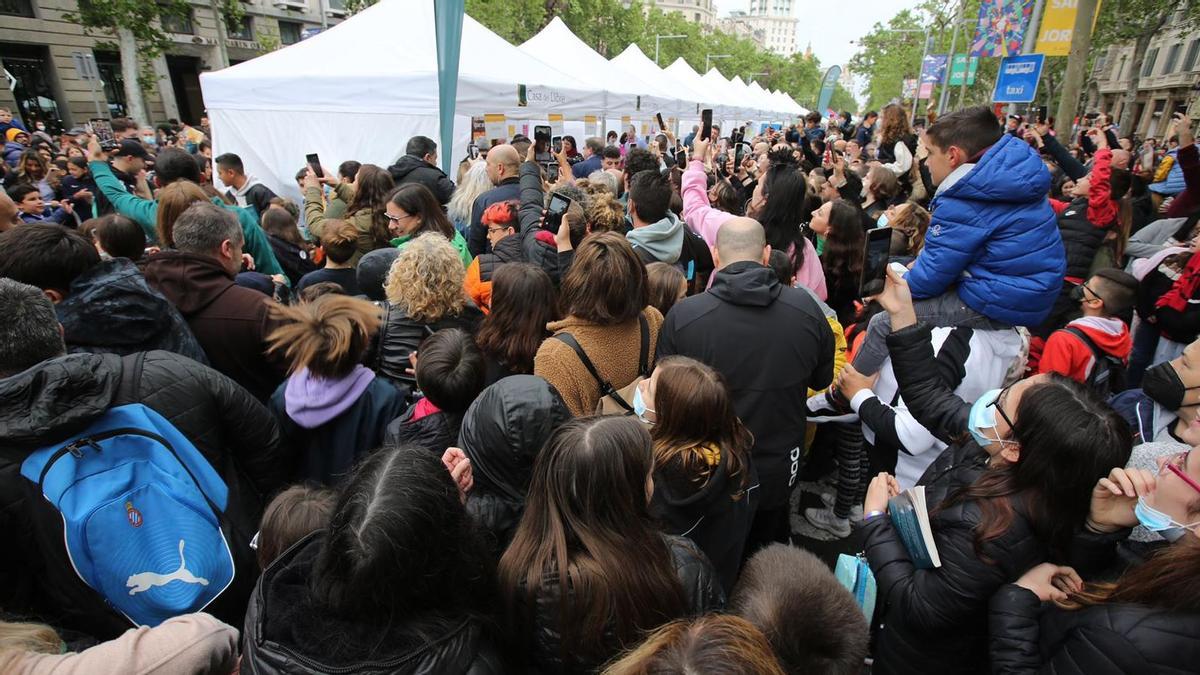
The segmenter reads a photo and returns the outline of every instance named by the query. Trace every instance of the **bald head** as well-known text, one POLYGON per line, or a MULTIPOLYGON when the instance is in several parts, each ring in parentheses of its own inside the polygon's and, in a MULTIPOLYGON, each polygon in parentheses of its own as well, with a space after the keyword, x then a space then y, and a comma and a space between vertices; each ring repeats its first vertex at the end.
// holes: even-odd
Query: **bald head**
POLYGON ((1129 169, 1131 158, 1131 153, 1127 150, 1119 148, 1112 150, 1111 164, 1112 168, 1125 169, 1129 169))
POLYGON ((736 217, 725 222, 719 228, 716 241, 716 252, 719 259, 719 268, 733 263, 747 261, 762 262, 769 254, 767 247, 764 228, 755 219, 744 217, 736 217))
POLYGON ((520 159, 519 153, 513 145, 507 144, 501 144, 490 149, 486 158, 488 174, 494 184, 498 184, 504 179, 517 176, 520 159))

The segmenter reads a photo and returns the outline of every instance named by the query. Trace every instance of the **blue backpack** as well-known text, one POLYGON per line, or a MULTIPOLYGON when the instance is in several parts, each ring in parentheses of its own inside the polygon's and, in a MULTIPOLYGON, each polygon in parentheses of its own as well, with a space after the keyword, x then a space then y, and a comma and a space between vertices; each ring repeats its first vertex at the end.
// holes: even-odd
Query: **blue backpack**
POLYGON ((234 581, 234 559, 221 524, 229 493, 225 483, 195 446, 161 415, 139 403, 111 408, 76 436, 35 450, 22 464, 21 473, 61 518, 66 553, 75 573, 111 607, 136 625, 154 626, 171 617, 203 610, 234 581))

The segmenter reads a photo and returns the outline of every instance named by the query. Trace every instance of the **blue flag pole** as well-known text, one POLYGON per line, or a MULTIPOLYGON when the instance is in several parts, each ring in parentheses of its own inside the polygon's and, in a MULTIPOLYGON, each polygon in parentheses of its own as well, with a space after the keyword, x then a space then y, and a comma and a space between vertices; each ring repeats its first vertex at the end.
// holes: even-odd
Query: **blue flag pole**
POLYGON ((440 141, 439 154, 441 167, 448 175, 451 171, 452 157, 452 149, 462 27, 465 8, 465 0, 428 0, 434 2, 435 25, 438 59, 439 111, 440 141))

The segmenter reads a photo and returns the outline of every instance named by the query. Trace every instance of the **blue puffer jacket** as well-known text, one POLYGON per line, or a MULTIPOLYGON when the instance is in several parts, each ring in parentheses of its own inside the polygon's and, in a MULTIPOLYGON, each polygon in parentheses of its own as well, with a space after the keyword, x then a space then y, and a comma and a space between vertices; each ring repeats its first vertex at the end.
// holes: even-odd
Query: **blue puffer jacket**
POLYGON ((933 215, 923 249, 906 278, 914 298, 935 298, 957 283, 960 298, 968 306, 991 319, 1017 326, 1037 326, 1046 318, 1060 292, 1066 267, 1065 252, 1053 211, 1047 198, 1051 176, 1038 156, 1024 140, 1005 134, 964 177, 935 197, 932 203, 933 215))

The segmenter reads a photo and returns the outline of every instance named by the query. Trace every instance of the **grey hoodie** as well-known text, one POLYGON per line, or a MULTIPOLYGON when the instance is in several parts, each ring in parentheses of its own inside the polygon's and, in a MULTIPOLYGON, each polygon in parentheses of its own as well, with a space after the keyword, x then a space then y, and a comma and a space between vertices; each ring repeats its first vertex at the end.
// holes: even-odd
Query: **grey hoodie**
POLYGON ((677 217, 673 212, 668 211, 665 218, 641 228, 636 228, 627 233, 627 239, 633 247, 643 249, 658 261, 670 264, 677 262, 680 256, 684 240, 684 222, 677 217))

